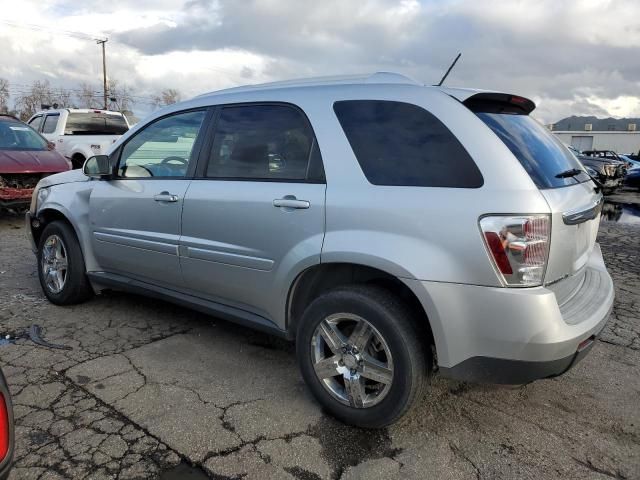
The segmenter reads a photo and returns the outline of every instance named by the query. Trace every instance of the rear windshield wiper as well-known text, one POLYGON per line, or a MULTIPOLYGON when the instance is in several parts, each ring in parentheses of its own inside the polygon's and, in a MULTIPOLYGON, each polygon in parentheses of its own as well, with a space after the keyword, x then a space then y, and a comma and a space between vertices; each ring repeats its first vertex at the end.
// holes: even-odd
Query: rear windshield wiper
POLYGON ((573 169, 569 169, 555 175, 556 178, 565 178, 574 177, 581 173, 585 172, 584 171, 580 169, 574 168, 573 169))

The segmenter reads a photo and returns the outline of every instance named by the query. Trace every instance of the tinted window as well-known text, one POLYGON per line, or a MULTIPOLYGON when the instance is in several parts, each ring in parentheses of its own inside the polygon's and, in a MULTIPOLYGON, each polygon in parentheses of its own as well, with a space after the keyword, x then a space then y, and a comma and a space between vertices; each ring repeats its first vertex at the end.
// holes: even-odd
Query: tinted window
POLYGON ((64 135, 121 135, 128 131, 129 128, 123 116, 98 112, 80 113, 76 112, 68 115, 67 121, 65 127, 64 135))
POLYGON ((14 121, 0 121, 0 150, 25 150, 34 151, 47 149, 47 141, 30 127, 20 122, 14 121))
POLYGON ((207 177, 220 178, 306 180, 310 155, 314 141, 314 136, 303 114, 297 109, 282 105, 253 105, 223 108, 217 126, 210 158, 206 173, 207 177))
POLYGON ((193 153, 193 149, 205 116, 206 111, 193 111, 175 114, 161 119, 145 127, 127 142, 123 147, 118 169, 118 176, 139 178, 148 177, 184 177, 193 153))
POLYGON ((369 182, 376 185, 477 188, 483 184, 483 178, 475 163, 454 135, 434 116, 422 108, 411 104, 391 101, 342 101, 334 103, 334 110, 362 169, 369 182))
POLYGON ((42 133, 51 133, 55 132, 58 123, 59 117, 59 115, 46 115, 44 121, 44 123, 42 129, 42 133))
POLYGON ((43 119, 43 115, 38 115, 40 116, 35 117, 28 122, 30 123, 28 123, 34 130, 39 131, 43 119))
POLYGON ((573 177, 557 177, 558 174, 574 169, 582 169, 580 162, 560 141, 543 126, 529 116, 525 115, 490 113, 476 113, 504 143, 519 161, 539 188, 552 188, 575 184, 590 180, 585 171, 573 177))

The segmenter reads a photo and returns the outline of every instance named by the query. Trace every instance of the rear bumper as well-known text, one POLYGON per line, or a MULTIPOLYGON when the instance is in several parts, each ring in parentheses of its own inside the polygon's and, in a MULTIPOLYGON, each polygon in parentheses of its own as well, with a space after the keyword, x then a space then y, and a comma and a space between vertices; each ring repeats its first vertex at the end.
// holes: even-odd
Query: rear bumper
POLYGON ((584 358, 594 345, 597 335, 593 335, 585 341, 585 346, 576 350, 576 352, 563 358, 546 361, 528 361, 486 357, 472 357, 450 368, 440 367, 441 375, 463 381, 498 384, 512 384, 517 385, 526 384, 539 379, 555 377, 564 374, 584 358))
POLYGON ((576 283, 573 291, 568 293, 555 286, 517 289, 414 281, 408 283, 422 302, 429 317, 435 341, 439 367, 443 375, 460 380, 510 384, 519 384, 562 374, 584 357, 601 331, 607 322, 614 301, 614 287, 603 261, 599 246, 595 245, 584 271, 584 279, 576 283))

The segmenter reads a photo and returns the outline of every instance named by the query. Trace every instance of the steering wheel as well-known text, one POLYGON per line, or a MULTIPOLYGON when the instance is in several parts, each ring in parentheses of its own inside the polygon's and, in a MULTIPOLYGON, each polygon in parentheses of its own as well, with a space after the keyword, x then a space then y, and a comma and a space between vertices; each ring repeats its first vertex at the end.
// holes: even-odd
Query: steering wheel
POLYGON ((177 162, 187 167, 188 163, 189 162, 185 159, 181 157, 177 156, 170 156, 162 160, 161 164, 168 164, 172 162, 177 162))

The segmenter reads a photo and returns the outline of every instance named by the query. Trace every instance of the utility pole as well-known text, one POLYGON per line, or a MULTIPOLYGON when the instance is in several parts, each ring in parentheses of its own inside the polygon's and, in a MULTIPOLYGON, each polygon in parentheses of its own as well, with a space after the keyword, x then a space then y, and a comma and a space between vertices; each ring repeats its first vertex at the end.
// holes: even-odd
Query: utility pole
POLYGON ((104 109, 107 110, 108 106, 107 99, 108 101, 107 88, 107 83, 106 62, 106 58, 105 45, 108 39, 100 39, 95 41, 97 44, 101 44, 102 48, 102 52, 103 74, 103 99, 104 109))

